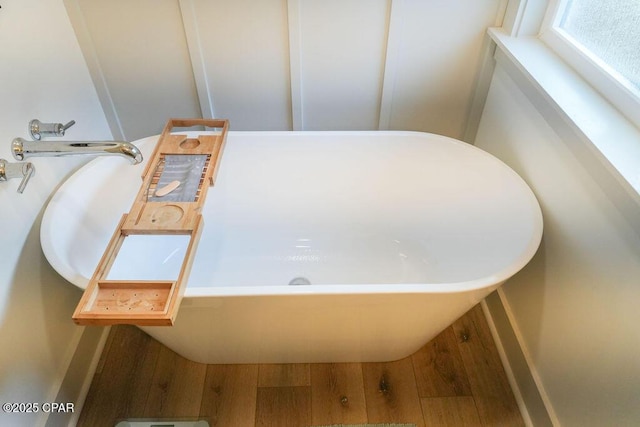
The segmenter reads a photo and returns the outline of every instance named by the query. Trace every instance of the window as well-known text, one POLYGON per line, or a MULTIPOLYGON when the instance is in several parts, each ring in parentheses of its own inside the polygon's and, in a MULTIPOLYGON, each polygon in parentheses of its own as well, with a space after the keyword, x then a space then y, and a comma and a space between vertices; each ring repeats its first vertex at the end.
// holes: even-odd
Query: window
POLYGON ((640 222, 637 210, 640 194, 640 102, 638 80, 640 44, 640 0, 508 0, 502 27, 489 30, 489 34, 496 45, 496 57, 503 70, 507 72, 585 167, 602 186, 630 222, 640 229, 640 222))
POLYGON ((640 0, 556 0, 551 2, 545 24, 541 33, 541 38, 562 57, 613 104, 640 127, 640 0))

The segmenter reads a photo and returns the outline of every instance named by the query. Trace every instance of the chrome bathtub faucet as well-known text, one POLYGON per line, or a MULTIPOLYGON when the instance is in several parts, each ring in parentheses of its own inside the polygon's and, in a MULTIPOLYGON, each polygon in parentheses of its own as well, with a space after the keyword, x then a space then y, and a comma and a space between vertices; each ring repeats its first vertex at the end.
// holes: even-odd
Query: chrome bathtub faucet
POLYGON ((125 141, 58 141, 54 142, 44 141, 28 141, 22 138, 15 138, 12 143, 12 152, 15 159, 21 161, 33 157, 55 157, 73 155, 84 155, 105 156, 118 155, 126 158, 133 164, 142 163, 143 157, 139 149, 134 145, 125 141))
POLYGON ((74 119, 65 124, 59 123, 44 123, 34 118, 29 124, 29 133, 35 141, 28 141, 22 138, 15 138, 12 142, 12 153, 14 158, 21 161, 31 157, 42 157, 76 155, 108 156, 115 155, 125 157, 133 164, 141 163, 143 159, 141 152, 135 145, 125 141, 42 141, 42 138, 52 136, 64 136, 66 130, 75 124, 74 119))

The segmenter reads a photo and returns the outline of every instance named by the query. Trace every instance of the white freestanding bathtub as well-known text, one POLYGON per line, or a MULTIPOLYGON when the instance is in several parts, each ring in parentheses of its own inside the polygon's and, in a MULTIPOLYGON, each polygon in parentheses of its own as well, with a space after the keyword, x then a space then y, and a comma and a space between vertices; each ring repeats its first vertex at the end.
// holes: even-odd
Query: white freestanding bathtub
MULTIPOLYGON (((523 267, 536 252, 542 233, 542 218, 538 202, 524 181, 501 161, 468 144, 442 136, 414 132, 229 132, 215 187, 209 191, 203 213, 205 225, 182 303, 174 327, 142 327, 146 332, 186 358, 203 363, 268 363, 386 361, 398 359, 413 353, 523 267)), ((85 288, 122 214, 128 211, 140 185, 143 165, 131 166, 120 158, 103 157, 89 162, 62 185, 46 208, 41 230, 42 247, 49 262, 64 277, 78 287, 85 288)), ((183 243, 167 239, 163 242, 137 242, 125 253, 119 269, 124 278, 170 269, 183 243), (153 265, 146 254, 150 251, 161 254, 162 263, 153 265)), ((157 137, 150 137, 135 142, 148 158, 157 137)))

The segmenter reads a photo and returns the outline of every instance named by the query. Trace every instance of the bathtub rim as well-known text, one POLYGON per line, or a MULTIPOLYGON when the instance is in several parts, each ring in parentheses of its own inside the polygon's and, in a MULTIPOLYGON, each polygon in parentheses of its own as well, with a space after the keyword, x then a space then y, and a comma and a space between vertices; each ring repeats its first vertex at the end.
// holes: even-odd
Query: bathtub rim
MULTIPOLYGON (((531 207, 534 211, 535 222, 531 238, 518 258, 508 266, 491 275, 467 281, 446 283, 334 284, 324 284, 297 286, 282 285, 248 286, 189 286, 185 288, 184 298, 230 297, 268 295, 312 295, 369 294, 420 293, 458 293, 499 286, 526 266, 535 255, 542 241, 543 229, 543 217, 539 203, 532 190, 520 175, 500 159, 473 145, 448 136, 425 132, 382 130, 380 131, 229 131, 228 137, 269 133, 273 136, 293 137, 302 135, 311 136, 370 136, 385 135, 433 137, 451 144, 460 145, 490 159, 505 169, 523 184, 523 190, 527 192, 531 207)), ((90 279, 77 273, 71 266, 58 256, 53 244, 53 239, 49 237, 50 231, 55 226, 53 218, 53 208, 64 195, 66 187, 73 185, 76 180, 80 179, 80 172, 101 166, 102 162, 112 161, 107 157, 98 157, 88 162, 68 177, 59 187, 46 205, 41 223, 40 234, 41 246, 46 259, 56 272, 80 289, 85 289, 90 279)), ((159 134, 132 141, 136 146, 141 147, 158 142, 159 134)), ((176 131, 175 134, 202 134, 202 131, 176 131)), ((141 164, 132 167, 144 167, 146 159, 141 164)))

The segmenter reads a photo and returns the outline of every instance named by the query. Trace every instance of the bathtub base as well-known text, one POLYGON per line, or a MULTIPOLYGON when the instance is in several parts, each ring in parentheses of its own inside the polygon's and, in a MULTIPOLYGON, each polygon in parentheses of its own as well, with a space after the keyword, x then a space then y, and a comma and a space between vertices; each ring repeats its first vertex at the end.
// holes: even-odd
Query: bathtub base
POLYGON ((296 363, 379 362, 397 360, 412 354, 463 315, 499 285, 494 287, 467 292, 449 293, 338 295, 284 295, 194 298, 185 298, 173 328, 141 327, 147 333, 185 358, 200 363, 213 364, 296 363))
MULTIPOLYGON (((203 207, 204 228, 174 327, 140 326, 144 331, 189 360, 206 364, 394 361, 415 352, 528 263, 540 244, 543 223, 539 204, 525 182, 502 162, 476 147, 447 137, 417 132, 229 132, 216 184, 203 207)), ((140 171, 117 158, 105 157, 90 162, 60 187, 48 205, 40 227, 43 252, 56 271, 80 288, 85 288, 122 211, 135 200, 140 171)), ((160 244, 141 243, 142 250, 132 250, 116 280, 131 280, 145 272, 164 271, 182 250, 178 243, 165 238, 160 244), (151 259, 145 255, 152 249, 162 255, 151 259)), ((147 158, 158 141, 157 136, 135 142, 147 158)))

